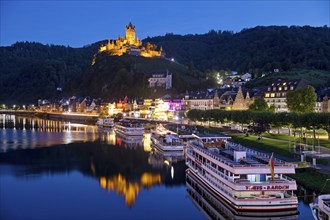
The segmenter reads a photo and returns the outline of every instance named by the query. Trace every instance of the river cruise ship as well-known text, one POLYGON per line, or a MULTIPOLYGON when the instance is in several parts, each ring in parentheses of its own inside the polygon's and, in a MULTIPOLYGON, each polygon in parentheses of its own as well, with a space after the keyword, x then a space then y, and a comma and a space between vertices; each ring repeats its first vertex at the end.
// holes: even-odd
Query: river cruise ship
POLYGON ((183 155, 183 153, 184 145, 183 140, 179 138, 178 134, 165 128, 165 127, 161 125, 157 125, 155 130, 151 130, 151 139, 153 146, 154 146, 160 150, 166 152, 171 151, 175 151, 182 152, 183 155))
POLYGON ((207 217, 207 219, 222 219, 245 220, 298 220, 298 213, 295 215, 289 215, 285 212, 280 213, 276 212, 276 216, 270 216, 269 212, 256 212, 252 217, 250 212, 237 211, 227 204, 220 196, 215 193, 210 189, 198 178, 191 171, 187 170, 186 175, 186 187, 188 196, 192 201, 207 217))
POLYGON ((127 136, 132 135, 139 136, 143 136, 144 134, 144 124, 139 122, 139 121, 130 120, 126 119, 122 119, 122 120, 115 124, 115 129, 116 133, 120 133, 127 136))
POLYGON ((189 171, 221 198, 232 208, 238 212, 250 213, 249 215, 254 216, 259 212, 266 212, 269 216, 285 214, 290 215, 297 214, 298 201, 296 196, 292 192, 297 189, 296 181, 283 174, 295 174, 295 165, 284 162, 273 157, 244 147, 238 144, 231 142, 228 136, 207 135, 201 136, 196 134, 196 139, 188 143, 186 150, 186 163, 189 171))
POLYGON ((313 216, 315 220, 330 220, 330 194, 322 194, 324 195, 319 195, 316 200, 315 203, 311 203, 310 206, 313 216))
POLYGON ((114 118, 110 117, 101 117, 97 119, 96 125, 97 125, 101 127, 114 127, 115 123, 114 122, 114 118))

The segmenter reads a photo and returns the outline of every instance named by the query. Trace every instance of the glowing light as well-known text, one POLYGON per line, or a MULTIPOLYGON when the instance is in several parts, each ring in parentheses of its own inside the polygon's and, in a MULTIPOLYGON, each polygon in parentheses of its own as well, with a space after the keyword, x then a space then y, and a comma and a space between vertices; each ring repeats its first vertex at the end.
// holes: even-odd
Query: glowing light
POLYGON ((173 180, 174 176, 174 168, 175 167, 171 166, 171 177, 173 180))
POLYGON ((168 160, 164 160, 164 164, 169 165, 169 161, 168 160))
POLYGON ((174 62, 176 60, 173 58, 171 58, 171 61, 174 62))

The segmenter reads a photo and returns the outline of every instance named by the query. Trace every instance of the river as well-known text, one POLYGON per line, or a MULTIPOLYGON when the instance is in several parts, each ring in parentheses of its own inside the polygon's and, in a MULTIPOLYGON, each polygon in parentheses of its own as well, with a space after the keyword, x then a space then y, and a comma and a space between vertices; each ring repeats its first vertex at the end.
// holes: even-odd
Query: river
MULTIPOLYGON (((217 214, 211 213, 209 208, 223 206, 223 204, 205 204, 200 202, 197 196, 191 194, 190 186, 186 181, 186 167, 182 157, 161 154, 150 147, 150 134, 145 134, 142 138, 130 139, 118 136, 111 130, 101 130, 96 127, 73 123, 7 115, 0 115, 0 219, 125 219, 206 219, 218 216, 235 219, 241 218, 224 212, 220 207, 216 209, 217 214)), ((309 191, 300 190, 296 192, 299 197, 299 215, 290 217, 287 219, 313 219, 308 204, 311 199, 309 191)))

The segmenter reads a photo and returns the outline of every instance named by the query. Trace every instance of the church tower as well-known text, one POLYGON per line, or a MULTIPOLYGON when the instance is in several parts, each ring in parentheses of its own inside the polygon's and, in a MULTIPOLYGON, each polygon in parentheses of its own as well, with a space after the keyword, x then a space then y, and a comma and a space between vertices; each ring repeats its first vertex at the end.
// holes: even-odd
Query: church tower
POLYGON ((219 109, 220 107, 220 98, 219 98, 217 90, 215 90, 215 94, 213 100, 214 109, 219 109))
POLYGON ((127 42, 131 45, 135 43, 136 35, 136 30, 135 26, 133 26, 131 22, 126 26, 126 38, 127 42))
POLYGON ((235 98, 232 108, 232 110, 246 110, 248 109, 245 101, 241 87, 239 87, 239 89, 235 98))

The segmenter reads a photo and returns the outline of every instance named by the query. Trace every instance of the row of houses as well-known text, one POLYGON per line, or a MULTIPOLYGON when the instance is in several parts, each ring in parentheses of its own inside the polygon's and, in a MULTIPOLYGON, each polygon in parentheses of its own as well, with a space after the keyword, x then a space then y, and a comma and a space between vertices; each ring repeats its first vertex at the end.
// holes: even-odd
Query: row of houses
MULTIPOLYGON (((56 102, 51 102, 47 100, 39 100, 38 106, 41 111, 88 113, 100 114, 100 113, 112 115, 120 113, 124 113, 136 117, 151 117, 164 120, 181 115, 182 113, 193 109, 206 110, 214 109, 229 110, 247 110, 256 98, 263 98, 269 106, 275 105, 275 112, 282 112, 288 111, 286 100, 286 96, 287 92, 306 87, 309 83, 302 79, 300 80, 278 80, 270 83, 265 90, 260 90, 256 89, 250 90, 240 88, 223 89, 223 88, 199 90, 200 91, 190 91, 171 99, 170 96, 165 96, 158 99, 146 99, 140 98, 130 99, 126 97, 123 99, 117 99, 105 101, 99 98, 95 99, 88 97, 79 97, 73 96, 68 98, 64 98, 56 102)), ((330 88, 317 91, 318 97, 315 109, 316 112, 330 112, 330 88)))

